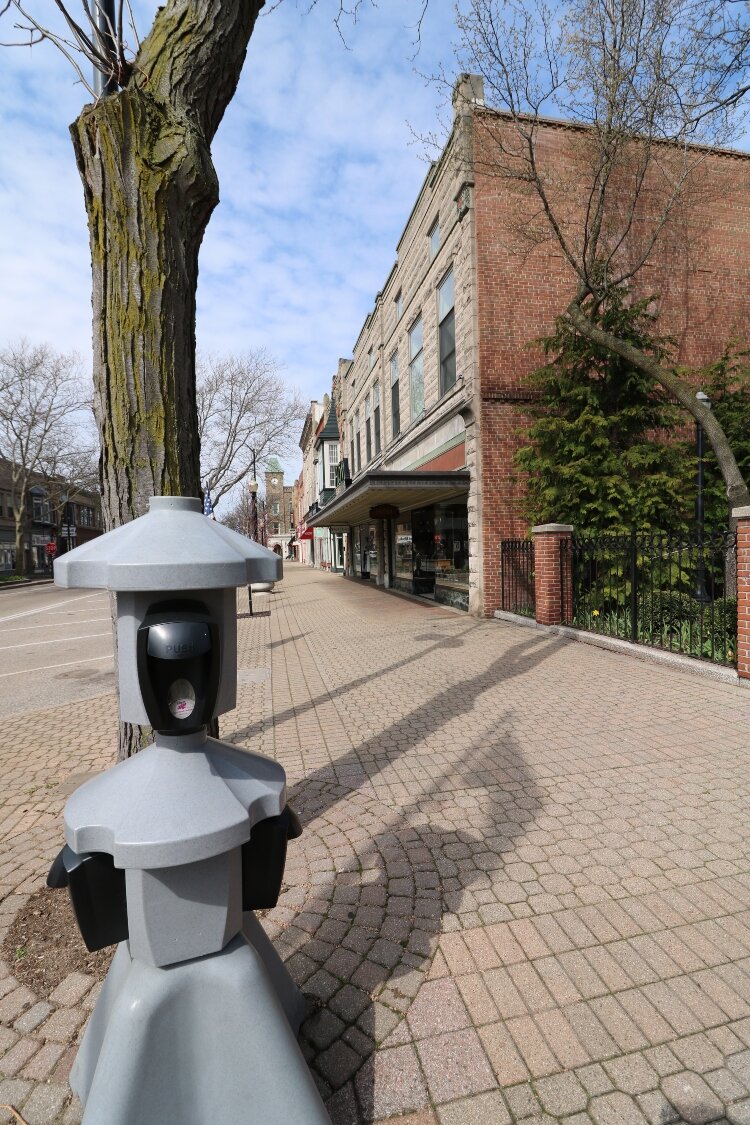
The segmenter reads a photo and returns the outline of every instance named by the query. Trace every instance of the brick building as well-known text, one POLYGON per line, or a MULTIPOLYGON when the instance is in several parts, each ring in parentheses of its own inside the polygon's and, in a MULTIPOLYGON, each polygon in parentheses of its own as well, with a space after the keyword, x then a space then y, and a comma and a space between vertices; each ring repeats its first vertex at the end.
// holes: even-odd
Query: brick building
MULTIPOLYGON (((397 259, 355 343, 351 364, 339 364, 337 406, 341 459, 336 494, 317 498, 319 508, 308 515, 307 526, 337 528, 345 535, 348 574, 489 616, 500 605, 499 540, 528 531, 520 513, 522 482, 513 468, 513 453, 523 442, 529 390, 524 378, 541 359, 530 343, 549 332, 576 290, 573 275, 554 241, 529 242, 523 235, 539 206, 533 199, 513 194, 485 157, 490 134, 504 118, 484 107, 481 78, 463 75, 455 88, 453 131, 438 161, 431 166, 397 247, 397 259)), ((745 333, 750 313, 750 156, 717 150, 704 153, 701 188, 674 217, 635 283, 644 294, 660 294, 660 331, 675 336, 679 362, 694 366, 716 359, 729 339, 745 333)), ((573 181, 580 128, 550 120, 538 128, 537 157, 573 181)))
MULTIPOLYGON (((40 475, 33 475, 25 499, 22 541, 23 545, 23 568, 25 573, 36 575, 51 575, 53 558, 102 534, 101 499, 97 493, 79 489, 72 489, 60 480, 51 480, 40 475)), ((0 459, 0 575, 12 573, 16 566, 16 525, 12 502, 13 493, 10 462, 0 459)))

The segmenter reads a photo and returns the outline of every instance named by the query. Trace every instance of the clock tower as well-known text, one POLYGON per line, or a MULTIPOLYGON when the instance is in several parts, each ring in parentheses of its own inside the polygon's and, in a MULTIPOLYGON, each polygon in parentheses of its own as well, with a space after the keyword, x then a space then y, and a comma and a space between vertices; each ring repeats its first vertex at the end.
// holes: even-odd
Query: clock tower
POLYGON ((272 457, 267 463, 265 473, 265 515, 268 547, 280 554, 285 559, 289 553, 290 540, 293 536, 292 486, 284 487, 284 471, 277 459, 272 457))

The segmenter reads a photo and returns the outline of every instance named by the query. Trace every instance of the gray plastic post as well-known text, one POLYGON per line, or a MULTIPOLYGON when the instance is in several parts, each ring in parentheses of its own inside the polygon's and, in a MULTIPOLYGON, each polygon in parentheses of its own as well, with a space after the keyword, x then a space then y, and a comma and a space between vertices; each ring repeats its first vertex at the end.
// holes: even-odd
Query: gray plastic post
MULTIPOLYGON (((105 852, 125 874, 129 938, 120 944, 85 1033, 71 1075, 71 1085, 84 1104, 84 1125, 263 1125, 331 1125, 325 1108, 295 1039, 306 1003, 255 917, 242 911, 242 849, 256 823, 282 813, 287 799, 284 768, 272 760, 206 736, 205 729, 188 735, 156 734, 153 745, 83 785, 68 800, 64 814, 66 842, 76 852, 105 852)), ((115 592, 121 717, 137 723, 147 722, 136 665, 137 632, 153 605, 172 600, 200 602, 220 628, 220 680, 216 715, 234 707, 236 699, 236 587, 280 580, 283 566, 276 554, 204 517, 199 499, 154 497, 147 514, 56 559, 54 580, 61 586, 105 588, 115 592)))

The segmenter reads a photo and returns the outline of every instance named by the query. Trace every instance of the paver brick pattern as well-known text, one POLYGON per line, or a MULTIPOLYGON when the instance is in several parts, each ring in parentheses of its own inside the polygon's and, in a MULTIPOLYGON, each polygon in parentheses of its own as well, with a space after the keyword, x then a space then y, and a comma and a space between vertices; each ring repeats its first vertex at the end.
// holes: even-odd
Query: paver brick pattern
MULTIPOLYGON (((507 1121, 587 1123, 750 1121, 750 698, 744 691, 507 624, 480 621, 292 565, 265 605, 271 616, 239 614, 239 707, 222 720, 222 736, 278 759, 287 768, 290 801, 303 818, 305 834, 290 845, 282 897, 262 921, 312 1005, 300 1041, 336 1125, 399 1120, 404 1125, 496 1125, 507 1121)), ((4 721, 0 756, 0 932, 45 874, 59 844, 67 779, 111 764, 116 717, 111 695, 4 721)), ((0 966, 0 1102, 13 1102, 33 1122, 76 1122, 81 1108, 64 1092, 75 1041, 94 1001, 93 981, 75 973, 49 996, 34 996, 0 966)))

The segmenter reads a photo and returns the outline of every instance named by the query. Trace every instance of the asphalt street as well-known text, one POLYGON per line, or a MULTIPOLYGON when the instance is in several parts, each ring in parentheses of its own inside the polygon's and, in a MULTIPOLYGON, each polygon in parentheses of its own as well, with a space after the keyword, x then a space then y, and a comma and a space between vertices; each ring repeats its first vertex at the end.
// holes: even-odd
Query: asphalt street
POLYGON ((0 718, 49 707, 53 707, 111 692, 114 687, 114 671, 112 633, 108 594, 100 591, 64 590, 49 583, 0 590, 0 718))

